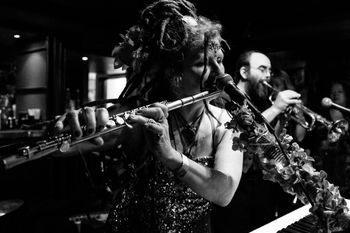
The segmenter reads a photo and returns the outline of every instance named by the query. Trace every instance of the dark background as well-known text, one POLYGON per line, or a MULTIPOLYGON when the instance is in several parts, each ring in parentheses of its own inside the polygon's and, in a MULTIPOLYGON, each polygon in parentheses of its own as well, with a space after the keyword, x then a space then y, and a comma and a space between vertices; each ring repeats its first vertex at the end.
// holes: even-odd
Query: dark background
MULTIPOLYGON (((328 80, 330 75, 335 75, 334 71, 344 70, 344 76, 348 76, 348 61, 350 30, 350 7, 343 1, 300 0, 290 1, 258 1, 194 0, 199 13, 221 22, 224 27, 224 36, 231 47, 231 51, 226 54, 225 64, 228 73, 232 72, 235 58, 242 50, 250 48, 261 50, 272 55, 278 53, 271 58, 275 66, 286 60, 302 60, 312 67, 315 79, 320 78, 328 80)), ((12 36, 13 30, 19 30, 28 38, 44 35, 52 35, 67 48, 75 51, 105 56, 110 56, 114 45, 120 41, 120 34, 137 22, 138 13, 151 1, 130 0, 126 1, 110 0, 90 1, 74 0, 49 0, 35 1, 14 0, 0 2, 0 49, 0 65, 6 65, 6 60, 15 50, 15 41, 7 39, 12 36)))
MULTIPOLYGON (((349 38, 349 8, 345 3, 338 1, 334 2, 317 0, 271 1, 230 1, 220 0, 212 1, 194 0, 200 14, 216 19, 223 23, 225 36, 231 45, 234 52, 248 46, 258 47, 267 50, 305 49, 309 48, 320 49, 345 43, 349 38)), ((104 55, 110 55, 111 49, 119 39, 119 33, 123 33, 127 28, 136 23, 139 11, 151 1, 147 0, 143 1, 134 0, 122 1, 102 0, 98 1, 66 0, 27 1, 21 0, 14 0, 10 1, 1 1, 0 6, 0 26, 7 28, 12 28, 33 34, 37 33, 54 34, 68 45, 76 49, 104 55)), ((5 38, 7 33, 3 32, 0 39, 2 54, 12 49, 5 38)))

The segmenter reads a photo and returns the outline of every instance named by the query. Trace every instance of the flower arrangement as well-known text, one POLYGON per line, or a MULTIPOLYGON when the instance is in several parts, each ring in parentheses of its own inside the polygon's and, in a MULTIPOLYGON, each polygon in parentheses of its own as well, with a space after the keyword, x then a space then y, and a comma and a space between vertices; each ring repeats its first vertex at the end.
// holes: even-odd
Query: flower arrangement
POLYGON ((141 59, 140 51, 142 48, 141 43, 142 45, 142 30, 137 26, 131 26, 127 31, 125 35, 121 34, 119 35, 122 39, 122 41, 114 48, 112 53, 114 54, 115 58, 116 58, 115 63, 116 68, 122 67, 124 65, 131 66, 135 68, 136 65, 135 62, 137 59, 141 59))
POLYGON ((241 106, 233 102, 226 107, 232 116, 232 120, 224 125, 228 128, 240 133, 239 137, 234 137, 232 148, 238 150, 245 152, 245 156, 257 156, 261 168, 264 175, 264 179, 280 184, 284 191, 297 197, 303 204, 311 203, 312 206, 310 210, 311 214, 317 219, 317 223, 315 227, 315 232, 321 233, 325 233, 341 231, 349 227, 350 218, 347 215, 348 209, 346 201, 339 193, 338 187, 328 182, 326 172, 316 170, 311 163, 315 160, 307 154, 297 143, 293 142, 293 138, 284 132, 278 137, 279 143, 273 134, 271 134, 265 124, 260 124, 255 120, 255 116, 245 101, 241 106))

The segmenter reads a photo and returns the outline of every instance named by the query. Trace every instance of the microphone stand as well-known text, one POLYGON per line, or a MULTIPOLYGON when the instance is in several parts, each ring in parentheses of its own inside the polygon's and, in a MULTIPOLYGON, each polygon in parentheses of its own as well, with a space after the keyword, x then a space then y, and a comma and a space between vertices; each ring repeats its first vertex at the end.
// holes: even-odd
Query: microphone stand
MULTIPOLYGON (((262 114, 250 100, 251 99, 236 86, 232 84, 232 86, 235 90, 235 94, 234 94, 230 91, 225 91, 226 87, 222 88, 230 97, 232 102, 234 99, 238 99, 242 101, 245 101, 249 107, 253 112, 253 113, 262 124, 266 125, 267 128, 272 135, 273 135, 277 142, 279 148, 286 160, 289 161, 289 157, 282 144, 280 140, 276 134, 272 126, 262 114)), ((307 191, 305 186, 302 182, 298 183, 298 184, 308 200, 311 205, 314 206, 314 202, 307 191)), ((225 109, 229 110, 225 105, 225 109)))
POLYGON ((246 101, 246 102, 251 110, 252 110, 254 114, 257 118, 259 122, 265 124, 269 131, 275 138, 285 158, 289 160, 289 158, 287 155, 287 154, 283 148, 281 143, 272 126, 257 108, 251 101, 249 97, 244 93, 236 86, 235 85, 235 90, 238 95, 233 95, 232 92, 226 91, 225 90, 227 88, 224 88, 224 91, 229 95, 232 101, 235 99, 239 99, 242 101, 246 101))

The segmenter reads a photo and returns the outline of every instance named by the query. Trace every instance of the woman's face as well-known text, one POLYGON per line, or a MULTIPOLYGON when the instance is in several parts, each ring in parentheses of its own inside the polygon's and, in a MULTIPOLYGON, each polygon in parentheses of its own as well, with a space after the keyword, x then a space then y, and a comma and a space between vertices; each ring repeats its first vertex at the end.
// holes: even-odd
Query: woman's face
POLYGON ((346 106, 346 96, 344 88, 342 84, 338 83, 334 83, 331 88, 330 97, 335 103, 344 106, 346 106))
POLYGON ((224 55, 221 49, 214 50, 210 49, 207 55, 207 65, 205 62, 205 55, 203 50, 196 52, 194 52, 184 60, 183 71, 183 78, 181 87, 181 91, 183 96, 187 96, 195 94, 201 92, 200 87, 201 77, 204 71, 206 65, 206 70, 202 81, 204 86, 204 82, 210 77, 215 77, 220 74, 225 74, 225 69, 223 63, 224 55))

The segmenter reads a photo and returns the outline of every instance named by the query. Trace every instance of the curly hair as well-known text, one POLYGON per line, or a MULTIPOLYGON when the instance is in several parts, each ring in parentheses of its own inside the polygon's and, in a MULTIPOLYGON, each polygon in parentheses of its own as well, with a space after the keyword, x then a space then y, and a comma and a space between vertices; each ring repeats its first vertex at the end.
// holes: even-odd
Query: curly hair
POLYGON ((121 98, 127 98, 137 88, 142 87, 140 94, 153 93, 147 96, 149 99, 169 97, 170 90, 173 90, 170 85, 170 81, 173 76, 179 72, 180 66, 186 56, 194 51, 198 51, 202 50, 206 53, 210 49, 215 50, 220 49, 223 42, 228 46, 226 42, 221 36, 222 27, 220 23, 212 21, 203 16, 197 15, 197 11, 194 5, 186 0, 158 0, 145 8, 141 13, 140 19, 138 24, 131 27, 126 34, 121 36, 123 40, 114 50, 114 54, 119 58, 120 66, 124 64, 132 67, 132 72, 131 77, 121 95, 121 98))

